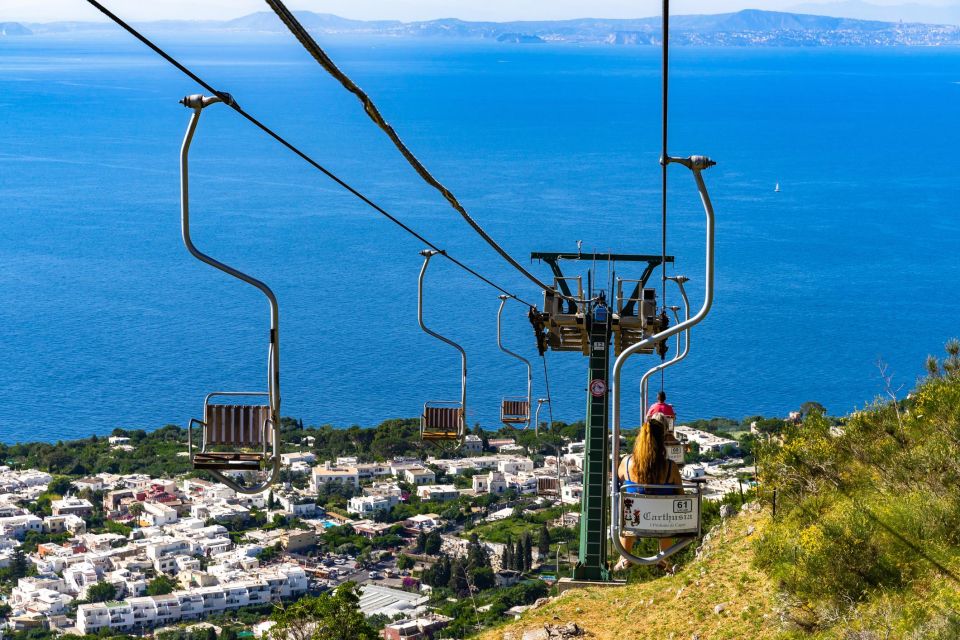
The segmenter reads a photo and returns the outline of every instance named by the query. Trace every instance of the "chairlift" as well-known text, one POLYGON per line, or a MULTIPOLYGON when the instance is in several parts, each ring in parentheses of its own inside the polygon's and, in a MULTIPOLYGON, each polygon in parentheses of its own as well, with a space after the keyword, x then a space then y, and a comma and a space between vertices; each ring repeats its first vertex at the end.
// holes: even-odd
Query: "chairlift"
POLYGON ((453 449, 461 447, 466 437, 466 394, 467 364, 466 353, 461 346, 427 327, 423 320, 423 287, 424 277, 431 258, 439 252, 434 250, 424 250, 419 253, 425 257, 418 281, 418 321, 422 330, 429 335, 457 349, 461 357, 461 392, 459 401, 425 401, 421 418, 421 440, 443 446, 453 442, 453 449))
MULTIPOLYGON (((671 556, 694 542, 701 534, 702 483, 689 482, 678 485, 637 485, 621 488, 618 473, 611 473, 610 537, 613 547, 622 558, 634 564, 654 565, 671 556), (621 536, 630 537, 675 540, 670 546, 649 557, 640 557, 627 550, 620 541, 621 536)), ((687 320, 643 339, 624 350, 617 358, 611 372, 611 423, 612 429, 611 462, 615 470, 620 461, 620 406, 622 387, 620 380, 622 370, 628 358, 636 353, 645 353, 652 346, 682 332, 687 332, 706 317, 712 307, 714 290, 714 210, 701 173, 716 163, 702 155, 682 158, 665 156, 663 160, 665 166, 673 163, 683 165, 692 172, 703 206, 706 217, 705 297, 701 308, 692 318, 686 311, 687 320)), ((673 280, 679 285, 684 284, 678 279, 673 280)), ((670 363, 680 359, 680 353, 670 363)))
MULTIPOLYGON (((676 335, 677 353, 671 360, 661 363, 651 368, 642 376, 640 385, 641 393, 641 418, 647 420, 649 380, 653 375, 666 369, 685 359, 689 352, 690 346, 690 329, 688 328, 682 332, 683 340, 683 346, 681 350, 681 332, 676 335)), ((655 416, 666 426, 666 441, 667 457, 678 465, 683 465, 685 459, 686 445, 677 439, 675 433, 675 417, 658 414, 655 416)), ((685 321, 689 320, 690 314, 689 301, 684 284, 690 280, 683 275, 666 278, 675 283, 679 290, 684 306, 685 321)), ((671 310, 677 323, 680 323, 678 315, 679 307, 673 306, 671 310)))
POLYGON ((261 291, 267 299, 270 309, 270 321, 267 372, 267 391, 214 391, 204 398, 203 419, 191 419, 188 425, 188 453, 194 468, 207 471, 215 478, 239 493, 254 494, 264 491, 277 480, 280 470, 280 454, 279 309, 275 295, 265 283, 203 253, 193 244, 190 233, 188 162, 189 150, 203 109, 224 99, 218 96, 190 95, 180 102, 193 111, 181 148, 181 209, 182 239, 190 254, 199 260, 261 291), (262 479, 254 485, 242 485, 225 474, 246 473, 260 474, 262 479), (194 426, 201 432, 201 443, 197 451, 194 446, 194 426), (252 402, 253 398, 264 399, 260 402, 252 402), (247 402, 230 402, 246 398, 247 402))
POLYGON ((497 341, 499 349, 504 353, 520 361, 527 367, 527 391, 526 396, 514 396, 504 397, 501 402, 500 417, 502 423, 510 428, 521 424, 523 429, 529 427, 531 415, 532 379, 532 366, 528 360, 506 348, 503 344, 502 337, 502 314, 506 303, 509 297, 505 295, 499 295, 500 305, 497 317, 497 341))

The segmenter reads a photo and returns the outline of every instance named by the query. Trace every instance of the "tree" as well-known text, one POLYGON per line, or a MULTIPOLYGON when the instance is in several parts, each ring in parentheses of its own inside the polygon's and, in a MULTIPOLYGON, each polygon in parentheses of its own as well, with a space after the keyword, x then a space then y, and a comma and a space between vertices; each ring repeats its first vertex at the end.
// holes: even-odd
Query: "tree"
POLYGON ((507 539, 504 545, 504 549, 501 558, 501 568, 504 570, 511 570, 514 566, 514 549, 511 536, 508 533, 507 539))
POLYGON ((359 592, 355 583, 347 582, 337 587, 333 592, 314 597, 304 597, 289 605, 276 607, 271 617, 276 624, 271 631, 274 640, 379 640, 379 635, 359 609, 359 592))
POLYGON ((397 568, 402 571, 411 569, 416 565, 412 558, 404 554, 399 554, 397 561, 397 568))
POLYGON ((63 476, 55 476, 49 484, 47 488, 47 492, 63 496, 67 495, 72 490, 72 484, 70 478, 63 476))
POLYGON ((91 603, 107 602, 116 599, 116 587, 112 583, 101 581, 90 586, 87 590, 87 595, 86 600, 91 603))
POLYGON ((516 544, 513 555, 513 562, 510 568, 519 571, 523 571, 523 560, 525 553, 523 537, 516 542, 516 544))
POLYGON ((162 574, 149 582, 147 586, 146 593, 149 596, 165 595, 174 591, 178 585, 173 579, 164 574, 162 574))
POLYGON ((479 538, 476 533, 472 533, 469 540, 467 552, 467 564, 471 569, 490 568, 490 560, 486 548, 479 542, 479 538))
POLYGON ((21 578, 26 577, 29 571, 29 562, 22 548, 17 547, 14 551, 10 566, 10 574, 13 579, 17 580, 21 578))
POLYGON ((523 571, 528 571, 532 570, 533 560, 532 556, 533 548, 532 536, 528 532, 523 535, 523 551, 524 551, 522 560, 523 564, 523 571))
POLYGON ((427 539, 427 535, 423 529, 421 528, 417 536, 415 548, 416 553, 420 554, 424 553, 426 546, 427 539))
POLYGON ((551 541, 549 531, 545 523, 540 528, 538 543, 538 549, 540 557, 545 557, 549 556, 550 546, 551 541))
POLYGON ((820 403, 813 401, 809 401, 803 403, 800 407, 800 414, 805 417, 815 413, 822 415, 826 415, 826 408, 820 403))
POLYGON ((461 560, 458 558, 451 561, 450 576, 447 587, 459 596, 469 595, 469 586, 467 580, 466 570, 461 560))
POLYGON ((268 492, 267 508, 269 510, 274 510, 276 506, 276 501, 272 490, 268 492))
POLYGON ((433 531, 426 537, 426 541, 424 547, 424 553, 427 555, 435 555, 440 552, 442 544, 442 539, 439 531, 433 531))

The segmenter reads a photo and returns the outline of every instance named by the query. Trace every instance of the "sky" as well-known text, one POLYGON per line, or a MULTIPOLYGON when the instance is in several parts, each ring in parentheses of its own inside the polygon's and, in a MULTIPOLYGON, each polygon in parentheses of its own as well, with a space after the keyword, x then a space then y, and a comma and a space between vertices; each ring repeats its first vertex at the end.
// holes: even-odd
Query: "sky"
MULTIPOLYGON (((614 18, 635 18, 659 14, 660 3, 653 0, 642 2, 635 0, 288 0, 288 7, 333 14, 356 19, 396 19, 408 21, 452 17, 468 20, 521 20, 593 17, 614 18)), ((960 10, 960 2, 953 0, 870 0, 870 6, 858 1, 799 0, 673 0, 672 13, 719 13, 747 8, 760 8, 768 10, 789 10, 800 6, 808 12, 814 5, 831 9, 823 13, 833 15, 848 13, 852 17, 870 17, 856 12, 868 13, 878 6, 903 5, 897 11, 906 19, 919 19, 945 7, 960 10)), ((228 19, 267 9, 267 5, 261 0, 102 0, 110 9, 130 20, 181 19, 228 19)), ((0 21, 45 22, 67 20, 99 20, 103 18, 85 0, 1 0, 0 5, 0 21)))

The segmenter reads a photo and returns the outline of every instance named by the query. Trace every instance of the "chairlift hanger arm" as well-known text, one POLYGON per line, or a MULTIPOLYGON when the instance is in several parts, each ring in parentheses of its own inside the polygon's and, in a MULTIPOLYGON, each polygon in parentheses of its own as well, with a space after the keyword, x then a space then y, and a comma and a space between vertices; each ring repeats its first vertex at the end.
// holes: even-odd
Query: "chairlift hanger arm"
MULTIPOLYGON (((691 318, 640 341, 626 349, 618 356, 613 366, 610 385, 612 438, 611 449, 611 459, 614 469, 619 464, 620 444, 620 405, 622 390, 620 379, 623 367, 630 356, 641 350, 693 327, 704 319, 712 307, 714 292, 714 246, 715 231, 714 210, 701 172, 716 164, 706 156, 692 156, 688 158, 664 158, 667 165, 674 163, 683 165, 692 171, 703 206, 706 218, 705 279, 705 293, 701 309, 691 318)), ((626 550, 619 540, 620 530, 619 515, 620 504, 619 479, 616 473, 611 473, 611 511, 610 536, 614 549, 625 559, 635 564, 648 565, 654 564, 680 550, 692 542, 693 538, 682 539, 669 548, 652 557, 639 557, 626 550)))
POLYGON ((501 302, 498 310, 497 321, 497 341, 499 349, 506 354, 520 361, 526 366, 527 372, 527 391, 526 395, 527 411, 527 417, 525 425, 529 427, 530 415, 530 409, 532 401, 532 366, 530 361, 505 347, 502 340, 502 316, 504 308, 509 298, 505 294, 498 297, 501 302))
MULTIPOLYGON (((193 110, 182 145, 180 157, 181 181, 181 228, 183 241, 190 254, 199 260, 219 270, 260 290, 268 300, 270 308, 270 329, 268 355, 268 399, 270 412, 269 429, 272 429, 272 442, 273 452, 269 477, 264 481, 252 487, 244 487, 215 469, 206 469, 212 476, 238 493, 253 494, 261 492, 276 482, 280 473, 279 443, 280 439, 279 318, 279 307, 275 294, 265 283, 205 254, 194 245, 190 232, 189 184, 189 152, 203 109, 218 102, 234 102, 228 94, 213 96, 203 96, 198 94, 185 97, 181 102, 185 106, 193 110)), ((192 435, 188 435, 190 452, 192 455, 192 435)), ((242 393, 233 392, 224 395, 247 395, 242 393)), ((193 420, 187 433, 192 434, 193 420)))
MULTIPOLYGON (((683 349, 679 348, 681 337, 677 333, 677 355, 669 361, 660 363, 646 372, 641 379, 641 417, 645 418, 648 407, 648 383, 651 376, 680 362, 686 358, 689 352, 691 339, 691 329, 689 328, 682 332, 683 338, 683 349)), ((678 286, 683 303, 685 321, 690 318, 690 312, 689 299, 684 284, 687 279, 683 276, 667 277, 678 286)))
POLYGON ((461 354, 461 383, 460 408, 462 413, 459 440, 461 445, 466 435, 466 422, 467 400, 466 388, 467 372, 467 358, 465 350, 458 344, 426 326, 423 319, 423 287, 425 275, 431 259, 438 251, 427 249, 419 253, 425 258, 418 279, 418 323, 422 330, 429 335, 453 347, 461 354))

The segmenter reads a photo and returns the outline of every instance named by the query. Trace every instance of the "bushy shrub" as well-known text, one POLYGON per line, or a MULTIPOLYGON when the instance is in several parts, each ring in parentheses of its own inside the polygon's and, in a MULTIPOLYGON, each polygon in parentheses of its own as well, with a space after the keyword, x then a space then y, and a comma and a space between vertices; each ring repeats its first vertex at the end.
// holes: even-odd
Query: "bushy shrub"
POLYGON ((758 457, 762 496, 770 502, 776 494, 778 518, 755 543, 755 563, 778 581, 787 617, 807 630, 844 621, 851 633, 882 628, 903 630, 901 637, 914 637, 917 628, 930 628, 930 634, 915 637, 947 637, 960 623, 955 605, 960 599, 960 380, 960 371, 947 366, 922 381, 907 400, 880 400, 834 427, 820 412, 811 412, 801 424, 785 426, 781 439, 761 446, 758 457), (936 597, 923 599, 931 609, 923 615, 887 605, 921 589, 932 589, 943 584, 950 588, 936 597))

